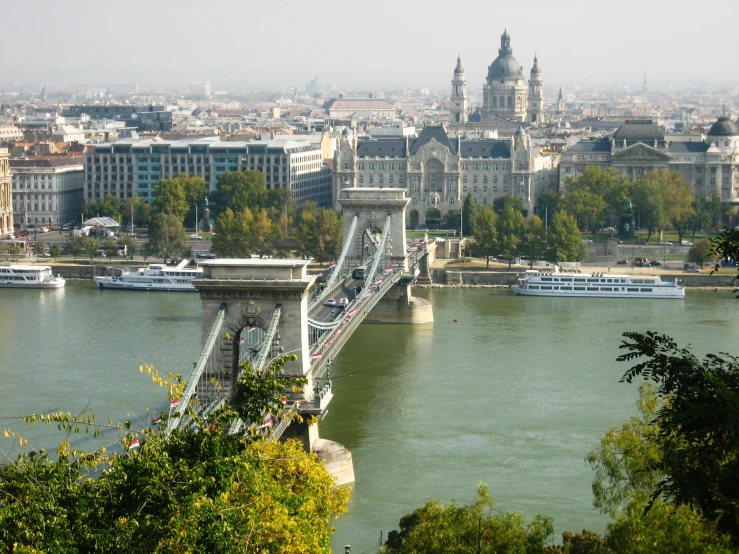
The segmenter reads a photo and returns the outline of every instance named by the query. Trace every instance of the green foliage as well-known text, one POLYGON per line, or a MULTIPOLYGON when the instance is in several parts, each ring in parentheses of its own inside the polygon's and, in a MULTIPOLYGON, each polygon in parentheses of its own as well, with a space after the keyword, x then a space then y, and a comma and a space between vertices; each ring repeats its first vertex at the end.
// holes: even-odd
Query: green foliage
POLYGON ((548 249, 549 261, 556 263, 567 261, 581 261, 587 258, 588 253, 585 245, 582 241, 581 235, 574 217, 562 211, 558 211, 552 218, 552 223, 550 227, 548 239, 548 249))
POLYGON ((527 225, 523 213, 515 208, 511 203, 508 203, 498 218, 498 251, 508 258, 510 268, 514 257, 519 257, 522 250, 527 225))
POLYGON ((527 211, 524 207, 523 200, 518 197, 510 195, 504 195, 494 199, 493 204, 495 211, 498 215, 503 215, 509 205, 511 207, 516 211, 520 212, 525 218, 528 214, 527 211))
POLYGON ((537 198, 537 204, 539 215, 543 218, 541 219, 547 218, 547 226, 552 217, 560 209, 561 203, 564 197, 560 191, 556 190, 551 190, 540 194, 537 198))
POLYGON ((314 206, 305 206, 300 212, 296 237, 301 250, 304 255, 311 255, 319 262, 323 263, 337 258, 340 253, 343 239, 343 221, 333 210, 325 209, 319 209, 314 206))
MULTIPOLYGON (((89 412, 76 415, 61 412, 27 416, 24 420, 58 425, 65 434, 54 459, 42 451, 28 451, 0 469, 0 551, 117 553, 132 552, 207 552, 215 554, 245 552, 330 553, 331 519, 345 511, 349 490, 337 488, 333 479, 314 455, 307 455, 297 441, 282 443, 224 432, 227 425, 239 417, 239 411, 222 408, 202 420, 194 409, 187 409, 198 430, 175 430, 167 436, 163 427, 135 429, 131 422, 99 424, 89 412), (72 450, 68 435, 79 432, 96 434, 106 429, 106 445, 116 433, 124 449, 101 447, 89 453, 72 450), (130 447, 134 438, 141 442, 137 449, 130 447)), ((148 366, 142 366, 155 382, 168 388, 171 399, 183 391, 185 383, 178 375, 163 376, 148 366)), ((246 406, 279 402, 279 398, 269 398, 269 391, 282 392, 268 385, 261 396, 244 399, 246 406)), ((9 429, 2 434, 24 447, 28 443, 9 429)), ((279 360, 266 372, 273 380, 286 360, 279 360)), ((242 381, 264 379, 247 372, 242 381)), ((243 389, 255 390, 259 387, 247 386, 243 389)))
POLYGON ((189 179, 197 179, 186 176, 178 176, 173 179, 163 179, 155 185, 154 190, 155 201, 151 204, 155 213, 173 215, 182 223, 190 208, 185 193, 185 181, 189 179))
MULTIPOLYGON (((587 166, 579 176, 566 178, 566 196, 575 191, 583 191, 601 198, 606 205, 599 222, 594 221, 589 224, 597 229, 602 226, 606 216, 616 217, 628 203, 629 192, 627 179, 618 172, 615 168, 598 166, 587 166)), ((592 228, 589 226, 581 228, 592 228)))
POLYGON ((485 483, 478 485, 477 497, 469 505, 443 505, 435 501, 428 502, 424 506, 401 518, 398 531, 391 531, 382 552, 386 554, 437 554, 441 552, 452 554, 543 553, 553 533, 552 521, 538 514, 527 524, 523 516, 517 513, 493 513, 494 502, 485 483))
POLYGON ((460 219, 461 213, 459 209, 451 209, 443 215, 440 224, 441 229, 446 229, 458 231, 460 228, 460 219))
POLYGON ((122 221, 125 227, 130 227, 132 216, 133 218, 134 225, 148 225, 151 218, 151 209, 149 204, 139 197, 124 199, 122 207, 122 221))
POLYGON ((110 217, 119 222, 122 220, 122 215, 124 206, 121 200, 114 195, 109 194, 105 196, 102 201, 95 201, 84 204, 82 208, 83 217, 85 220, 96 217, 110 217))
POLYGON ((87 238, 85 244, 85 248, 84 253, 89 257, 91 261, 95 256, 99 255, 99 249, 100 243, 96 239, 92 238, 87 238))
POLYGON ((614 521, 609 523, 607 531, 607 544, 611 552, 622 554, 665 554, 684 553, 729 554, 735 551, 728 536, 721 533, 714 524, 706 521, 699 512, 687 505, 675 506, 659 500, 648 506, 645 497, 640 496, 627 506, 625 510, 617 515, 614 521))
POLYGON ((220 257, 248 258, 251 251, 249 228, 253 219, 252 212, 246 207, 237 217, 230 209, 225 210, 216 220, 218 231, 212 238, 211 250, 220 257))
POLYGON ((547 547, 546 552, 550 554, 554 554, 558 553, 565 554, 615 554, 608 547, 605 540, 597 533, 588 530, 584 530, 580 533, 574 534, 570 532, 563 532, 562 537, 563 544, 560 546, 553 546, 547 547))
POLYGON ((60 257, 61 253, 61 249, 59 245, 55 244, 52 244, 49 249, 49 253, 51 257, 55 259, 60 257))
POLYGON ((661 476, 656 469, 661 459, 661 452, 656 442, 658 429, 651 423, 660 405, 654 386, 650 383, 644 383, 639 388, 638 414, 632 417, 619 427, 612 427, 601 440, 600 447, 591 451, 585 459, 594 468, 595 476, 592 486, 595 507, 612 516, 616 515, 636 493, 646 497, 653 491, 661 476))
POLYGON ((152 253, 160 256, 166 260, 170 256, 174 253, 178 255, 184 251, 187 236, 183 226, 181 218, 173 214, 157 213, 152 218, 149 228, 149 242, 152 253))
POLYGON ((32 249, 33 253, 37 256, 45 252, 45 243, 42 241, 37 241, 32 244, 32 249))
POLYGON ((266 207, 267 197, 264 175, 259 171, 251 170, 240 172, 223 173, 218 179, 215 190, 211 194, 211 210, 216 217, 230 208, 233 213, 242 213, 246 207, 252 210, 266 207))
POLYGON ((569 190, 561 203, 561 209, 575 218, 579 229, 584 230, 588 230, 594 233, 601 227, 604 221, 608 206, 604 199, 600 196, 587 190, 579 189, 569 190))
POLYGON ((644 358, 626 372, 620 381, 631 382, 638 377, 655 382, 658 397, 664 402, 651 421, 658 431, 654 442, 661 451, 661 458, 654 468, 663 476, 651 496, 652 501, 662 497, 678 506, 685 505, 696 506, 708 520, 715 522, 718 530, 731 535, 735 544, 739 544, 739 491, 736 477, 739 473, 739 364, 737 358, 726 354, 709 354, 701 361, 687 348, 681 348, 669 337, 652 332, 644 334, 629 332, 621 346, 627 353, 619 356, 618 360, 629 362, 644 358))
POLYGON ((15 257, 19 256, 21 252, 21 249, 19 245, 15 243, 12 243, 8 248, 8 252, 10 256, 14 258, 15 257))
POLYGON ((710 240, 700 240, 695 242, 689 250, 687 257, 688 260, 702 267, 706 263, 714 262, 716 259, 716 254, 710 240))
POLYGON ((486 267, 489 267, 489 257, 493 256, 497 253, 498 243, 498 217, 492 207, 487 204, 478 209, 473 229, 474 235, 474 248, 477 256, 486 257, 486 267))
POLYGON ((462 213, 462 231, 465 236, 469 236, 473 234, 474 223, 477 211, 477 206, 474 201, 472 195, 468 194, 464 199, 462 213))
POLYGON ((696 232, 710 228, 712 220, 710 200, 704 197, 698 197, 693 199, 691 204, 692 208, 692 212, 686 223, 688 230, 692 232, 692 240, 693 240, 696 232))
POLYGON ((66 244, 66 248, 73 256, 75 260, 81 255, 86 252, 87 241, 87 237, 81 235, 77 235, 71 237, 66 244))
POLYGON ((530 260, 531 267, 533 267, 533 263, 545 257, 547 249, 547 239, 545 227, 543 221, 537 216, 534 215, 529 218, 526 232, 523 239, 522 250, 522 254, 530 260))

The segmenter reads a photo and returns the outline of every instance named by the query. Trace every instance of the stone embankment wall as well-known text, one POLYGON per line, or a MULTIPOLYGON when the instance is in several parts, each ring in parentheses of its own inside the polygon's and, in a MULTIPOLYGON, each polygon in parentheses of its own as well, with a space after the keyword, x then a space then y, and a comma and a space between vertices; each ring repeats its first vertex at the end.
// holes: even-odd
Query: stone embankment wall
MULTIPOLYGON (((436 268, 431 270, 433 285, 460 286, 496 286, 503 287, 515 284, 518 274, 525 270, 497 271, 465 270, 455 269, 444 269, 436 268)), ((660 277, 666 281, 672 281, 677 277, 686 287, 702 287, 706 288, 717 287, 730 287, 739 286, 739 282, 734 282, 734 275, 721 274, 721 275, 678 273, 661 273, 660 277)))
POLYGON ((120 267, 129 267, 134 268, 146 265, 139 262, 125 263, 127 262, 116 262, 115 268, 104 264, 91 264, 82 262, 77 264, 49 264, 52 268, 52 272, 56 275, 60 275, 66 279, 91 279, 96 275, 112 275, 115 273, 114 269, 118 268, 120 274, 120 267))

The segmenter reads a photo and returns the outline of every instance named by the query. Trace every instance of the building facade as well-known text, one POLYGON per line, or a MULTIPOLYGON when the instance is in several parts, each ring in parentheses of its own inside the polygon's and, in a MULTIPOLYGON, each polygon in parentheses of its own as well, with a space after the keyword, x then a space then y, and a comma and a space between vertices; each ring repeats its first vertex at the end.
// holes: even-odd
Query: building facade
POLYGON ((14 224, 19 227, 30 224, 51 225, 79 222, 83 200, 83 157, 44 156, 35 158, 10 160, 12 179, 12 201, 14 218, 14 224))
POLYGON ((477 205, 492 204, 496 197, 512 195, 521 199, 531 214, 539 194, 556 187, 558 156, 542 154, 531 142, 530 138, 521 128, 514 136, 502 139, 470 139, 450 138, 444 126, 426 126, 418 137, 359 139, 347 130, 343 135, 334 157, 334 198, 336 210, 342 189, 352 187, 405 187, 411 200, 406 215, 410 227, 421 225, 436 226, 448 211, 460 208, 460 204, 469 193, 477 205))
POLYGON ((705 141, 685 141, 671 140, 669 135, 665 136, 651 120, 629 120, 609 138, 581 141, 561 154, 559 189, 565 191, 567 178, 580 176, 586 166, 594 165, 612 167, 631 181, 635 181, 651 170, 664 169, 679 171, 691 186, 695 196, 712 197, 715 193, 725 202, 739 203, 739 132, 735 124, 728 117, 721 117, 712 125, 705 141))
POLYGON ((122 198, 138 197, 148 202, 154 201, 154 186, 161 180, 183 174, 202 177, 210 190, 214 190, 219 176, 226 172, 258 170, 264 174, 267 188, 288 187, 298 202, 312 200, 320 206, 331 206, 331 169, 324 163, 321 148, 306 141, 275 139, 267 141, 237 142, 220 141, 217 137, 201 138, 175 141, 165 141, 150 139, 126 139, 110 144, 96 145, 85 157, 85 202, 100 200, 109 194, 122 198))
POLYGON ((7 235, 13 231, 13 226, 12 222, 13 216, 11 182, 11 178, 9 160, 9 153, 7 149, 0 147, 0 235, 7 235))

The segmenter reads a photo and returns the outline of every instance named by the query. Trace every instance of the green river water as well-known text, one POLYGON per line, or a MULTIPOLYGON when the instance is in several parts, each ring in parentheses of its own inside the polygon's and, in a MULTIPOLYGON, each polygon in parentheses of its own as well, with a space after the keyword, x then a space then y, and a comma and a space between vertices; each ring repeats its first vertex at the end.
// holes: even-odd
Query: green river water
MULTIPOLYGON (((352 544, 352 552, 376 552, 379 537, 397 526, 399 518, 430 499, 469 501, 480 481, 488 482, 498 509, 553 516, 556 532, 586 528, 602 531, 606 521, 592 506, 590 469, 583 458, 610 426, 621 423, 634 412, 638 386, 617 383, 628 365, 615 363, 623 330, 658 330, 694 347, 695 352, 739 352, 739 305, 728 291, 688 291, 685 300, 577 299, 520 297, 497 289, 416 289, 413 293, 432 301, 436 322, 430 325, 361 325, 331 367, 335 396, 320 427, 320 436, 343 444, 352 451, 356 478, 348 513, 335 522, 334 552, 343 552, 343 545, 352 544)), ((200 349, 200 306, 197 294, 100 291, 90 282, 71 281, 62 291, 0 290, 0 427, 16 428, 36 446, 52 447, 60 438, 55 428, 21 424, 13 417, 49 409, 77 412, 88 407, 100 420, 133 418, 147 424, 147 409, 157 411, 166 405, 166 395, 137 370, 142 360, 162 370, 189 374, 200 349)), ((3 452, 13 451, 7 439, 0 439, 3 452)))

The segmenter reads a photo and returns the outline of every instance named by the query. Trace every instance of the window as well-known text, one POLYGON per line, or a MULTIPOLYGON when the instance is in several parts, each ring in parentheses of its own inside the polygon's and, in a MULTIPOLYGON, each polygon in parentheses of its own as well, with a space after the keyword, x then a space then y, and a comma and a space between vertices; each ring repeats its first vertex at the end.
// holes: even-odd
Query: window
POLYGON ((448 204, 450 205, 454 205, 455 203, 455 199, 453 198, 448 198, 448 204))
POLYGON ((477 186, 473 186, 472 189, 473 193, 477 193, 478 192, 478 188, 477 186))
POLYGON ((364 181, 364 176, 360 175, 358 180, 361 185, 364 181))
POLYGON ((463 185, 462 190, 465 195, 468 191, 467 187, 465 186, 464 187, 463 185))
POLYGON ((483 176, 483 181, 481 181, 485 184, 488 183, 488 176, 486 175, 483 176))
POLYGON ((487 204, 488 200, 488 198, 487 197, 483 197, 482 202, 483 204, 487 204))
POLYGON ((394 183, 394 179, 393 175, 390 175, 388 180, 389 184, 393 184, 394 183))
POLYGON ((384 181, 384 176, 382 175, 381 174, 378 178, 378 183, 382 184, 384 181))
POLYGON ((498 183, 498 176, 493 176, 493 182, 494 184, 498 183))
POLYGON ((518 165, 518 170, 521 171, 523 170, 523 165, 524 164, 520 163, 518 165))
POLYGON ((404 176, 400 175, 402 176, 399 176, 399 183, 404 183, 404 176))
POLYGON ((487 194, 488 192, 488 188, 487 186, 483 186, 482 190, 484 194, 487 194))
POLYGON ((478 182, 478 179, 476 175, 474 176, 473 177, 473 181, 471 182, 476 183, 478 182))
POLYGON ((467 181, 467 176, 465 176, 467 175, 463 176, 463 183, 465 183, 466 185, 467 181))
POLYGON ((417 204, 417 198, 412 198, 412 204, 415 205, 417 204))

